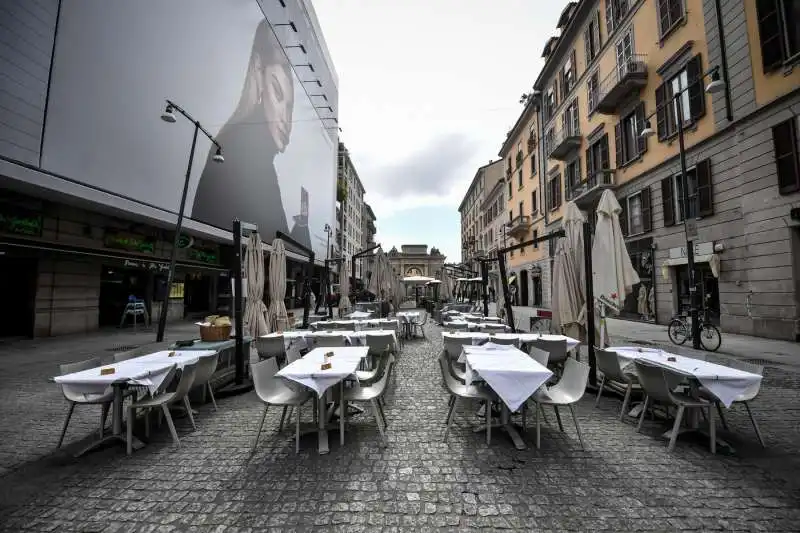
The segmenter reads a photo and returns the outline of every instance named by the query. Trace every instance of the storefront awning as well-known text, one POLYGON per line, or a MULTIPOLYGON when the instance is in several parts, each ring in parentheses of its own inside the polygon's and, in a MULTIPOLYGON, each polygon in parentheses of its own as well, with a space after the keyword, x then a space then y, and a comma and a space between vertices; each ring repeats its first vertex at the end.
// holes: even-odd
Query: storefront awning
MULTIPOLYGON (((719 277, 720 260, 718 254, 709 254, 705 255, 699 255, 694 258, 694 263, 708 263, 714 276, 715 277, 719 277)), ((688 261, 687 257, 679 257, 677 258, 670 258, 666 259, 662 266, 662 276, 665 280, 669 278, 668 267, 687 265, 688 261)))

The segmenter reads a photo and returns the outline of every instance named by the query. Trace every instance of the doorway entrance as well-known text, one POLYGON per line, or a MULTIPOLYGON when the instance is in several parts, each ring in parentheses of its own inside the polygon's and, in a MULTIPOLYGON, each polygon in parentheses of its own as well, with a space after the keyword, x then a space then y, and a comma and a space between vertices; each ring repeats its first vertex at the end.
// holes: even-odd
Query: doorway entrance
POLYGON ((542 280, 540 275, 536 275, 532 277, 533 289, 533 307, 539 307, 543 305, 542 280))
POLYGON ((187 273, 185 283, 184 303, 185 315, 196 314, 210 314, 211 300, 211 277, 198 273, 187 273))
POLYGON ((529 306, 529 290, 528 271, 523 269, 520 273, 520 305, 525 306, 529 306))
MULTIPOLYGON (((119 326, 123 312, 130 296, 134 296, 137 300, 145 300, 146 292, 149 277, 148 272, 140 270, 120 268, 115 266, 103 265, 102 270, 99 303, 99 326, 119 326)), ((150 313, 150 306, 146 304, 150 313)))
POLYGON ((36 281, 38 270, 37 260, 34 259, 0 256, 0 296, 3 300, 0 310, 0 337, 33 337, 34 328, 36 281))
MULTIPOLYGON (((700 297, 700 303, 699 312, 708 311, 710 322, 719 326, 720 316, 719 291, 717 278, 714 277, 712 272, 708 263, 699 263, 695 265, 695 277, 700 297)), ((690 299, 688 273, 688 266, 682 265, 676 269, 678 290, 679 313, 683 315, 688 315, 690 308, 690 299)))

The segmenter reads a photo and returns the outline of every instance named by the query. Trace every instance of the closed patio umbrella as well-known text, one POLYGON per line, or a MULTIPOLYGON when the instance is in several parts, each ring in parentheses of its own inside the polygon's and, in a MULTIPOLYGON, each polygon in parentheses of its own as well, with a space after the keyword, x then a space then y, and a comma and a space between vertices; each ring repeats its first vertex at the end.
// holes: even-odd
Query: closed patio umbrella
POLYGON ((249 335, 255 338, 269 333, 268 318, 268 310, 263 300, 265 277, 263 250, 259 233, 254 231, 249 235, 246 245, 245 274, 247 281, 247 299, 243 317, 244 323, 249 335))
POLYGON ((552 328, 557 332, 585 341, 585 272, 583 246, 583 225, 585 217, 574 202, 568 202, 565 207, 565 212, 561 222, 566 237, 559 238, 556 244, 556 252, 554 260, 552 290, 552 328))
POLYGON ((622 309, 626 296, 632 292, 633 286, 639 283, 640 279, 631 262, 620 227, 619 216, 622 211, 621 207, 615 196, 610 190, 605 190, 602 195, 597 208, 597 220, 592 249, 594 294, 600 310, 601 322, 601 348, 606 344, 605 316, 609 312, 615 315, 622 309))
POLYGON ((272 244, 272 249, 269 264, 269 276, 270 302, 269 313, 271 321, 270 326, 270 331, 282 331, 288 327, 288 316, 284 301, 286 289, 286 258, 284 242, 277 237, 272 244))
POLYGON ((349 311, 352 306, 349 298, 350 284, 350 274, 347 267, 348 261, 342 261, 340 265, 340 298, 338 307, 340 316, 349 311))

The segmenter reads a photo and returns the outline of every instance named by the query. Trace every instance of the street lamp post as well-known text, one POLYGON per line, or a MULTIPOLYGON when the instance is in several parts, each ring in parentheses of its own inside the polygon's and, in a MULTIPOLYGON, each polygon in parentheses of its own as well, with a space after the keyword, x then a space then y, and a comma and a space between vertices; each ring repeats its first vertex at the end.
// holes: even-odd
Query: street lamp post
POLYGON ((225 161, 222 152, 222 147, 216 139, 195 119, 182 108, 170 100, 166 100, 167 104, 161 116, 162 120, 168 123, 176 123, 176 118, 174 112, 176 111, 194 124, 194 131, 185 178, 174 235, 173 244, 170 255, 170 261, 164 298, 160 311, 157 333, 157 342, 163 342, 167 317, 169 298, 175 272, 177 252, 184 214, 186 200, 198 135, 201 131, 216 147, 216 152, 212 159, 219 164, 225 161))
POLYGON ((671 103, 675 106, 675 113, 678 130, 679 154, 681 173, 682 199, 684 228, 686 236, 686 245, 687 265, 689 281, 690 301, 691 332, 694 349, 701 349, 700 336, 700 327, 698 317, 698 310, 695 268, 694 241, 696 237, 696 227, 694 221, 690 222, 690 213, 689 206, 690 199, 688 183, 683 118, 683 112, 681 98, 685 92, 698 83, 702 83, 704 78, 710 76, 711 80, 704 92, 711 94, 723 91, 725 84, 720 80, 718 67, 715 67, 675 94, 657 110, 646 118, 643 129, 639 135, 644 138, 653 136, 655 132, 651 126, 649 120, 653 115, 671 103))

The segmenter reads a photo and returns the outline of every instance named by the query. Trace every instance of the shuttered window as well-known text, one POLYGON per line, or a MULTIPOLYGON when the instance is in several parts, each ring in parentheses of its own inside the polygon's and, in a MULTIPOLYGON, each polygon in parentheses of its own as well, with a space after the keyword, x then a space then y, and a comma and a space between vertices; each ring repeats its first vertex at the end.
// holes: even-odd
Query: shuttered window
POLYGON ((768 72, 781 68, 784 64, 797 60, 800 53, 800 4, 797 0, 756 0, 756 6, 763 71, 768 72))
POLYGON ((634 110, 623 118, 615 127, 615 139, 617 168, 621 167, 633 161, 643 154, 647 149, 647 139, 640 135, 645 118, 644 102, 640 102, 634 110))
POLYGON ((682 180, 680 174, 662 180, 661 184, 662 190, 662 201, 664 216, 664 226, 670 226, 683 221, 684 217, 683 188, 685 184, 688 188, 689 212, 689 218, 707 217, 713 215, 714 211, 713 204, 713 190, 710 160, 706 159, 698 162, 696 166, 687 170, 687 184, 682 180))
POLYGON ((678 120, 682 119, 685 127, 703 117, 706 112, 704 86, 702 82, 702 59, 700 53, 690 59, 682 70, 656 88, 657 124, 658 140, 662 141, 678 134, 678 120), (680 106, 676 105, 676 100, 680 100, 680 106))
POLYGON ((800 190, 800 158, 798 150, 797 117, 792 118, 779 124, 772 128, 773 140, 777 171, 779 190, 780 194, 789 194, 800 190))

